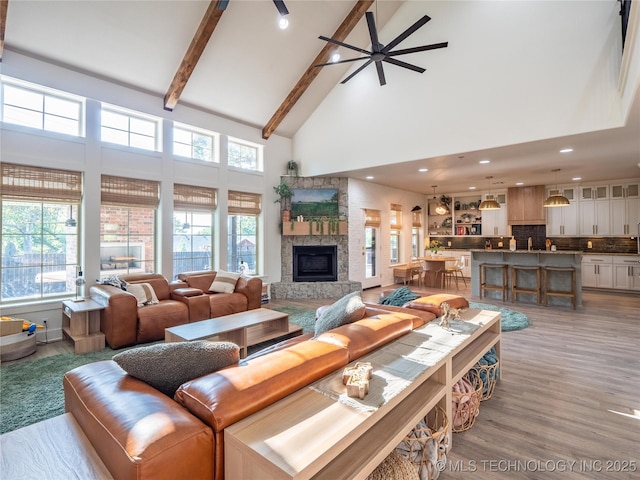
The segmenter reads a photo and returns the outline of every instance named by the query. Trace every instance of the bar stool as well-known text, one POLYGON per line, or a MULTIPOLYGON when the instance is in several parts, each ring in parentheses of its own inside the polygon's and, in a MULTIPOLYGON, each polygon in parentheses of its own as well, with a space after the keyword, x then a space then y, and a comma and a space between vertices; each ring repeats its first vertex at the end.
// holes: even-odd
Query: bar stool
POLYGON ((572 306, 575 311, 576 307, 576 272, 574 267, 545 266, 543 269, 545 290, 544 294, 545 298, 545 305, 548 305, 549 296, 566 297, 571 298, 572 306), (549 273, 551 272, 566 273, 570 273, 571 282, 570 286, 570 290, 552 290, 551 285, 551 279, 549 273))
POLYGON ((480 275, 480 298, 482 298, 484 293, 486 297, 486 291, 502 291, 502 301, 505 302, 508 294, 508 265, 504 264, 492 264, 484 263, 479 265, 480 275), (501 269, 502 277, 502 284, 487 284, 487 269, 501 269))
POLYGON ((532 294, 536 294, 536 303, 541 304, 541 292, 542 288, 541 283, 541 272, 539 266, 519 265, 511 265, 511 299, 512 303, 517 301, 517 293, 532 294), (518 280, 518 271, 535 271, 535 288, 529 287, 522 287, 518 280))

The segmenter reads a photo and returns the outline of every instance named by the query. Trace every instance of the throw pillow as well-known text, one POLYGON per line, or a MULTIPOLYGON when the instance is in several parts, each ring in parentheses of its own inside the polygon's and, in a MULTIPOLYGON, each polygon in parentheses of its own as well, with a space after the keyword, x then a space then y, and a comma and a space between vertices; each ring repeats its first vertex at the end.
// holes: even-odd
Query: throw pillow
POLYGON ((188 342, 164 343, 134 348, 114 355, 113 360, 130 375, 139 379, 172 398, 176 391, 183 383, 239 362, 239 347, 231 342, 212 342, 203 340, 188 342))
POLYGON ((124 286, 126 291, 133 294, 136 298, 138 303, 138 308, 146 305, 158 304, 159 301, 153 288, 149 283, 128 283, 124 286))
POLYGON ((240 276, 240 274, 221 270, 217 272, 213 282, 209 289, 211 292, 222 293, 231 293, 234 291, 236 283, 240 276))
POLYGON ((338 300, 323 311, 316 321, 315 326, 315 336, 342 325, 354 322, 363 318, 366 312, 366 307, 363 302, 361 297, 360 292, 353 292, 338 300))

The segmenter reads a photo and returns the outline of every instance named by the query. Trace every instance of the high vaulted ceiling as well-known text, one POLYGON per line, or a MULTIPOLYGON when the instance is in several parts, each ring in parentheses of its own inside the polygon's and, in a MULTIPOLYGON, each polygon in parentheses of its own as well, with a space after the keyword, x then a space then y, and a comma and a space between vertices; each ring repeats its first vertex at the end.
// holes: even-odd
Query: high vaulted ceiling
MULTIPOLYGON (((272 0, 230 0, 223 13, 210 12, 222 2, 203 0, 128 0, 124 1, 76 0, 0 0, 0 6, 7 7, 5 21, 0 8, 0 24, 5 30, 3 63, 10 62, 11 52, 31 56, 154 94, 163 104, 172 93, 176 111, 186 104, 259 128, 267 139, 272 133, 292 138, 329 92, 344 79, 353 63, 313 69, 319 57, 332 51, 317 36, 348 32, 351 26, 342 25, 350 14, 359 16, 351 33, 344 37, 345 42, 367 49, 370 43, 363 10, 353 13, 359 2, 374 13, 383 44, 400 33, 383 31, 388 19, 397 13, 405 1, 385 0, 358 2, 354 0, 286 0, 290 25, 285 31, 278 28, 279 15, 272 0), (215 23, 210 37, 201 23, 208 13, 215 23), (287 108, 284 102, 298 94, 299 98, 287 108), (180 65, 190 51, 190 65, 180 65), (172 88, 172 83, 177 77, 179 88, 172 88), (194 47, 201 50, 201 56, 194 54, 194 47)), ((431 185, 438 184, 438 191, 462 191, 470 186, 460 176, 460 171, 475 178, 477 186, 482 190, 484 174, 477 161, 490 157, 495 167, 490 174, 502 180, 505 187, 522 178, 552 185, 558 177, 551 173, 559 147, 572 146, 576 151, 574 164, 586 167, 590 179, 640 177, 640 102, 637 95, 628 124, 623 128, 477 152, 459 152, 446 158, 435 158, 351 171, 334 172, 361 178, 373 174, 377 182, 428 194, 432 193, 431 185), (416 176, 417 167, 429 165, 428 178, 416 176)), ((412 60, 426 58, 421 66, 428 66, 428 53, 413 54, 412 60)), ((422 44, 410 38, 401 45, 406 48, 422 44)), ((361 75, 376 75, 374 66, 370 66, 361 75)), ((341 48, 343 58, 353 57, 355 53, 341 48)), ((410 26, 417 18, 408 18, 401 23, 410 26)), ((425 14, 429 14, 429 2, 425 2, 425 14)))

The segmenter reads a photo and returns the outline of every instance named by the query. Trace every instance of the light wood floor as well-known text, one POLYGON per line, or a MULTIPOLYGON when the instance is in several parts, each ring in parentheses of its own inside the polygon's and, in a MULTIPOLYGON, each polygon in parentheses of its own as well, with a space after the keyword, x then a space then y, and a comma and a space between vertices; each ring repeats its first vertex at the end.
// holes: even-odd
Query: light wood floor
MULTIPOLYGON (((475 425, 466 432, 453 434, 453 447, 447 458, 446 470, 439 477, 444 480, 477 478, 486 479, 623 479, 640 478, 640 295, 583 291, 583 307, 575 311, 568 307, 547 307, 524 303, 513 304, 471 297, 469 288, 458 291, 470 300, 501 305, 521 311, 533 321, 526 330, 502 333, 502 376, 492 398, 482 403, 475 425)), ((273 300, 268 307, 291 306, 315 308, 332 300, 273 300)), ((44 356, 72 350, 70 343, 63 341, 39 347, 35 356, 44 356)), ((382 289, 377 288, 363 291, 364 301, 376 302, 382 289)), ((411 286, 416 291, 435 294, 439 291, 411 286)))

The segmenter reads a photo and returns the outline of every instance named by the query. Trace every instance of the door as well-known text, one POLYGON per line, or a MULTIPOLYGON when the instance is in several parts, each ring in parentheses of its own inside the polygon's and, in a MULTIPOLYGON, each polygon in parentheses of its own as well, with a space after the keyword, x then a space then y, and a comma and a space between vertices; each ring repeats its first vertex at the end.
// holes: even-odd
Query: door
POLYGON ((365 258, 364 265, 365 270, 362 285, 363 288, 369 288, 376 287, 381 285, 381 281, 379 273, 379 232, 379 227, 365 226, 365 243, 363 247, 363 254, 365 258))

